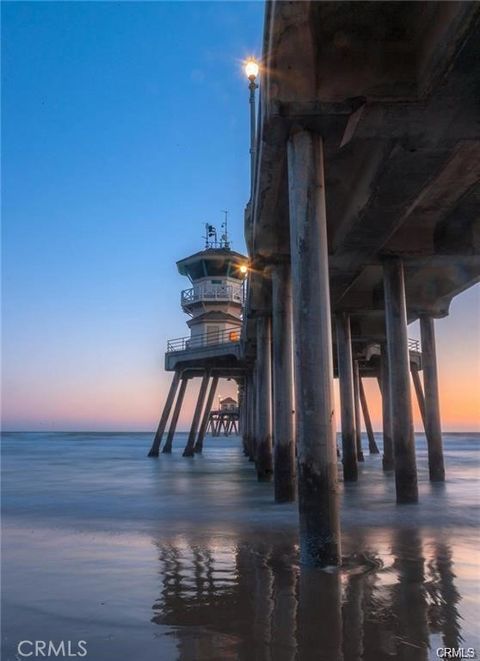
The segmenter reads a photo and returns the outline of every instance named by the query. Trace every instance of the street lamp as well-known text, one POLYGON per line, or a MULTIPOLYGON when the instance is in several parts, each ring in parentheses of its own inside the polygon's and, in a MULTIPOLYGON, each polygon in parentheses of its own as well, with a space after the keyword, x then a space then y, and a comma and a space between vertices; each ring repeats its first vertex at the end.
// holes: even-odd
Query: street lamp
POLYGON ((255 58, 251 57, 245 62, 244 69, 249 82, 250 95, 249 99, 250 105, 250 144, 251 166, 251 196, 253 195, 254 179, 255 157, 256 131, 255 91, 258 87, 256 81, 259 71, 259 66, 255 58))

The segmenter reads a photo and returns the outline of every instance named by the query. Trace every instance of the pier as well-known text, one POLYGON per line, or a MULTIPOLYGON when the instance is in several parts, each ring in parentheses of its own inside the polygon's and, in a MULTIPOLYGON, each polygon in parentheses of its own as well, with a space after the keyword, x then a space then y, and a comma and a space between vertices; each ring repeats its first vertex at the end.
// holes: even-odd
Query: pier
POLYGON ((170 428, 162 452, 169 452, 188 380, 200 377, 201 387, 184 455, 191 458, 202 445, 218 378, 235 379, 239 389, 239 421, 245 452, 254 465, 259 482, 273 482, 272 498, 281 503, 298 498, 302 562, 313 566, 339 565, 342 557, 339 517, 336 417, 341 421, 341 462, 344 482, 358 481, 360 419, 363 415, 372 455, 379 451, 373 436, 363 379, 377 379, 382 397, 383 427, 382 470, 394 480, 397 505, 416 504, 418 491, 411 399, 412 384, 422 413, 427 437, 430 481, 445 480, 435 344, 435 320, 448 315, 451 299, 480 280, 480 151, 478 115, 478 63, 480 59, 479 5, 475 3, 422 2, 270 2, 266 5, 263 53, 259 75, 260 113, 257 121, 255 110, 256 70, 250 69, 252 186, 245 212, 245 234, 248 256, 230 250, 227 232, 219 243, 207 232, 205 249, 177 263, 179 272, 189 277, 194 288, 182 292, 181 305, 190 318, 191 337, 169 341, 164 366, 174 375, 150 454, 157 457, 171 416, 170 428), (408 339, 408 324, 420 320, 421 343, 408 339), (334 411, 333 378, 339 378, 341 411, 334 411))

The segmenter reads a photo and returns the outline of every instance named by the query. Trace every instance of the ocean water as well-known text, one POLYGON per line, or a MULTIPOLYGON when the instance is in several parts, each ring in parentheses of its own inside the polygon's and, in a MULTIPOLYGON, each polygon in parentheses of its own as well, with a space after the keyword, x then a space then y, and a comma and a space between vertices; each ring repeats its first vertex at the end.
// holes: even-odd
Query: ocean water
MULTIPOLYGON (((392 474, 383 474, 380 456, 369 456, 364 438, 365 459, 357 484, 341 485, 343 567, 337 572, 307 569, 299 564, 296 504, 273 504, 273 486, 257 482, 252 464, 244 458, 239 438, 207 439, 203 456, 188 459, 180 456, 187 436, 177 433, 172 456, 146 457, 152 439, 149 433, 4 433, 2 437, 2 660, 22 659, 17 647, 20 641, 70 641, 72 654, 79 651, 78 640, 86 641, 87 659, 94 661, 246 660, 423 661, 439 658, 442 648, 463 648, 466 656, 472 648, 480 659, 480 579, 478 550, 480 434, 444 434, 447 481, 442 485, 428 483, 425 437, 417 435, 420 504, 396 506, 392 474)), ((34 649, 29 642, 19 649, 28 652, 34 649)))

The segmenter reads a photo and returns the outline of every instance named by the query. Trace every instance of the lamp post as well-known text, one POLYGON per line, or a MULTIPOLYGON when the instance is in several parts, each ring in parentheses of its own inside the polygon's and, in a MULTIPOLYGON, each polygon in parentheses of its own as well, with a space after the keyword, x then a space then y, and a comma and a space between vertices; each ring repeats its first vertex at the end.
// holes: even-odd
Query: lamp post
POLYGON ((255 155, 256 133, 256 120, 255 97, 255 91, 258 87, 256 80, 259 70, 259 66, 256 60, 252 57, 245 62, 244 70, 249 81, 249 88, 250 94, 249 98, 250 106, 250 145, 251 167, 251 196, 253 195, 254 181, 255 155))

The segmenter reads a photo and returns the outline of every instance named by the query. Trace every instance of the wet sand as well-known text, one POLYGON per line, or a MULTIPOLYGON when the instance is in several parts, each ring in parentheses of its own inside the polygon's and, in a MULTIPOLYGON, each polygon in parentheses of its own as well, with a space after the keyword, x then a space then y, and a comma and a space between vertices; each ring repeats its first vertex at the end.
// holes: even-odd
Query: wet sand
POLYGON ((438 647, 480 648, 478 625, 480 614, 478 537, 478 479, 480 435, 445 435, 448 482, 441 486, 428 483, 424 437, 417 437, 421 503, 413 506, 395 506, 393 477, 382 473, 380 456, 366 456, 358 484, 341 487, 344 565, 339 573, 307 569, 299 565, 296 506, 272 504, 273 486, 257 483, 252 466, 243 457, 238 439, 207 439, 204 456, 188 460, 180 457, 185 435, 176 435, 176 454, 147 460, 150 434, 3 434, 3 596, 2 659, 16 659, 19 640, 87 641, 88 658, 96 661, 205 660, 223 659, 364 661, 437 659, 438 647))

